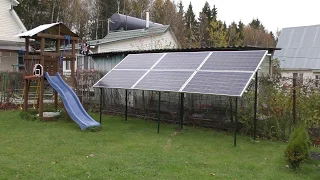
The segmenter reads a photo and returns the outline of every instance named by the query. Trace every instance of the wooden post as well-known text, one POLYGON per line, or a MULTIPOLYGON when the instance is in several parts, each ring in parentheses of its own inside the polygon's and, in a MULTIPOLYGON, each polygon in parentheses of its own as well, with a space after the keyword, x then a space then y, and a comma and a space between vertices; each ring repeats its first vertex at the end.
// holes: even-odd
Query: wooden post
MULTIPOLYGON (((58 94, 56 90, 54 93, 54 105, 56 112, 58 108, 58 94)), ((60 67, 60 55, 57 59, 56 57, 57 61, 55 66, 57 67, 54 69, 54 73, 58 73, 57 72, 59 73, 60 67)), ((58 39, 56 41, 56 52, 60 54, 60 51, 61 41, 62 40, 58 39)), ((60 35, 60 30, 61 26, 59 23, 58 31, 58 35, 60 35)))
MULTIPOLYGON (((44 77, 43 75, 40 79, 40 86, 39 103, 39 116, 41 120, 43 118, 44 102, 43 104, 44 94, 44 77)), ((41 49, 40 54, 41 58, 40 63, 43 67, 45 63, 44 64, 44 60, 45 62, 44 57, 45 41, 45 38, 43 36, 41 39, 41 45, 40 43, 41 49)))
POLYGON ((76 61, 75 52, 75 40, 71 40, 72 46, 72 56, 73 56, 75 57, 72 57, 71 66, 71 72, 72 82, 73 80, 72 85, 74 89, 76 84, 75 73, 75 59, 76 61))
MULTIPOLYGON (((28 95, 29 87, 28 87, 29 85, 28 80, 25 80, 24 93, 24 100, 23 109, 26 113, 28 110, 28 95)), ((25 40, 25 56, 29 56, 29 49, 30 41, 29 37, 26 37, 25 40)), ((29 68, 27 66, 27 64, 25 61, 25 68, 29 68)), ((30 61, 28 60, 27 60, 28 63, 30 61)), ((27 75, 29 74, 24 74, 27 75)))
POLYGON ((27 112, 28 110, 28 96, 29 86, 28 79, 24 79, 26 80, 23 82, 25 82, 24 89, 24 101, 23 104, 24 102, 23 107, 24 112, 27 112))

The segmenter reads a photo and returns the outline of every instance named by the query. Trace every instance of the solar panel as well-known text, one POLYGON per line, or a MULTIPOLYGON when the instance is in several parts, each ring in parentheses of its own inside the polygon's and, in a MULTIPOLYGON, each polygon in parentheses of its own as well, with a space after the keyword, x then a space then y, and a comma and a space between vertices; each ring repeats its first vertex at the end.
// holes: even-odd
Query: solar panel
POLYGON ((195 71, 151 71, 133 88, 138 89, 152 90, 163 91, 173 91, 178 92, 179 90, 193 73, 195 71))
POLYGON ((109 73, 94 85, 94 87, 113 88, 130 89, 135 83, 137 81, 148 71, 146 70, 139 70, 141 71, 133 70, 113 70, 109 73))
POLYGON ((166 53, 153 53, 129 55, 117 66, 109 73, 94 85, 94 87, 115 88, 152 90, 159 91, 188 92, 193 93, 210 94, 232 96, 241 96, 248 85, 255 72, 261 64, 268 51, 216 51, 214 52, 188 52, 166 53))
POLYGON ((257 67, 261 61, 261 59, 266 53, 266 51, 217 51, 212 53, 212 54, 204 64, 201 68, 201 70, 220 70, 239 71, 255 71, 257 67))
POLYGON ((238 96, 242 95, 242 92, 246 86, 252 75, 252 73, 236 72, 206 72, 200 71, 196 73, 196 74, 186 86, 182 91, 183 92, 200 93, 206 94, 227 95, 234 96, 238 96))
POLYGON ((129 55, 119 63, 119 65, 114 68, 116 69, 149 69, 165 54, 161 53, 155 53, 151 54, 133 54, 129 55))
POLYGON ((167 53, 161 60, 154 68, 155 69, 183 69, 196 70, 203 61, 209 54, 210 52, 180 52, 176 53, 167 53))

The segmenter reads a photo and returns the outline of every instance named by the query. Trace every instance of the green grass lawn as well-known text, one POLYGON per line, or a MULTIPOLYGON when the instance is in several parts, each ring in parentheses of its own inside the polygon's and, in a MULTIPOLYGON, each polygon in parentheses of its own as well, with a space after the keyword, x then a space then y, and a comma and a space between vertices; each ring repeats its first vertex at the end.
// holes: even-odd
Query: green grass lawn
MULTIPOLYGON (((237 148, 233 147, 233 136, 207 129, 198 129, 191 127, 187 127, 182 131, 176 131, 176 125, 161 124, 160 134, 156 133, 157 122, 132 119, 125 122, 122 117, 108 116, 103 116, 103 126, 100 132, 82 132, 73 121, 62 120, 57 122, 46 122, 22 120, 19 115, 19 111, 0 111, 0 179, 140 179, 193 179, 246 179, 291 179, 320 179, 320 166, 313 164, 304 164, 302 168, 295 172, 286 167, 284 156, 285 143, 263 140, 258 143, 251 141, 249 137, 239 136, 237 148)), ((95 120, 99 117, 94 115, 95 120)))

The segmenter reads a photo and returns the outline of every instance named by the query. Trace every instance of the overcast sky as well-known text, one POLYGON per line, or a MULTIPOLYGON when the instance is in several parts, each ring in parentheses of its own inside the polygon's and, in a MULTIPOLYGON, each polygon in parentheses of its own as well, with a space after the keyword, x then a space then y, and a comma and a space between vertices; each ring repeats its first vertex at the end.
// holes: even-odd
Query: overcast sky
MULTIPOLYGON (((209 3, 211 8, 215 4, 218 11, 218 19, 225 21, 228 25, 233 21, 237 22, 241 19, 246 25, 254 18, 258 18, 263 24, 267 29, 275 32, 277 28, 281 29, 286 27, 290 27, 311 25, 320 24, 320 0, 268 0, 264 1, 260 0, 207 0, 209 3)), ((194 12, 197 16, 202 9, 206 1, 206 0, 186 0, 182 0, 186 11, 190 2, 192 3, 194 12)), ((174 1, 178 2, 181 0, 176 0, 174 1)))

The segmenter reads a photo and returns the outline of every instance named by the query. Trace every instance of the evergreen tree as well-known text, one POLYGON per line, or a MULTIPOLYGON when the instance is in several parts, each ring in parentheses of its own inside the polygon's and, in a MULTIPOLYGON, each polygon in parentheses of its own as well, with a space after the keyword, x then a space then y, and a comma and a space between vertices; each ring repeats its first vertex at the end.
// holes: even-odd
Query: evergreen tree
POLYGON ((213 19, 211 12, 211 10, 210 6, 208 2, 207 1, 202 9, 202 12, 200 13, 198 21, 199 23, 199 41, 200 47, 207 47, 211 46, 210 41, 210 37, 208 29, 210 23, 213 19))
POLYGON ((211 10, 212 15, 212 19, 215 20, 217 19, 218 10, 217 9, 215 5, 214 4, 212 11, 211 10))
POLYGON ((209 30, 210 38, 211 41, 213 46, 216 47, 223 47, 227 46, 227 34, 224 28, 223 22, 219 20, 220 21, 212 21, 210 24, 209 30))
POLYGON ((184 48, 188 47, 188 44, 186 34, 186 29, 184 15, 184 7, 182 1, 180 0, 180 2, 178 4, 178 10, 177 15, 175 21, 175 26, 173 28, 176 37, 181 47, 184 48))
POLYGON ((238 24, 237 33, 239 37, 238 36, 239 40, 238 45, 241 46, 245 45, 244 44, 244 30, 245 26, 241 20, 240 20, 238 24))
POLYGON ((210 5, 209 5, 208 1, 206 1, 204 6, 202 10, 202 14, 203 12, 204 16, 205 14, 208 21, 209 22, 210 22, 214 19, 211 18, 213 17, 211 11, 210 5))
POLYGON ((198 47, 198 44, 196 39, 197 35, 196 37, 197 32, 196 31, 197 23, 195 17, 195 15, 193 11, 193 7, 191 3, 190 1, 190 3, 187 12, 185 13, 186 29, 186 35, 189 41, 189 47, 198 47))
POLYGON ((249 24, 249 26, 253 28, 254 29, 260 29, 265 30, 265 29, 260 20, 257 18, 258 19, 253 19, 249 24))
POLYGON ((234 22, 233 22, 229 25, 227 33, 228 42, 228 46, 239 46, 242 44, 240 44, 241 42, 239 38, 239 31, 236 23, 234 22))

